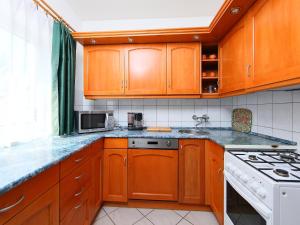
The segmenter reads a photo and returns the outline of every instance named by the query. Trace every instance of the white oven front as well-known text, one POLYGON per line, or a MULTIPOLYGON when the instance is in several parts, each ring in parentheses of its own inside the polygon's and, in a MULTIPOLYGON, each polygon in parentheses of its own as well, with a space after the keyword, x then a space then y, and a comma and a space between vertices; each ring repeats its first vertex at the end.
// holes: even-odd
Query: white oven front
POLYGON ((273 221, 272 210, 265 205, 245 187, 237 180, 225 170, 224 172, 225 176, 225 180, 224 185, 225 185, 224 192, 225 199, 224 200, 224 224, 227 225, 273 225, 273 221))

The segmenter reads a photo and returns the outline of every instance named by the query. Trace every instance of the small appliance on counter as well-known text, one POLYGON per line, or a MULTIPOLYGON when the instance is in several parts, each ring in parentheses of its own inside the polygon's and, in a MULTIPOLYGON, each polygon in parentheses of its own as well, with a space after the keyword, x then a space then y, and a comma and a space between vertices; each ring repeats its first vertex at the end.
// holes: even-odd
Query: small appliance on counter
POLYGON ((113 111, 100 111, 94 110, 96 111, 75 111, 75 126, 76 132, 80 133, 78 134, 84 133, 88 133, 102 131, 108 131, 113 130, 114 126, 114 116, 113 111))
POLYGON ((144 129, 143 122, 143 115, 142 113, 128 112, 128 130, 142 130, 144 129))

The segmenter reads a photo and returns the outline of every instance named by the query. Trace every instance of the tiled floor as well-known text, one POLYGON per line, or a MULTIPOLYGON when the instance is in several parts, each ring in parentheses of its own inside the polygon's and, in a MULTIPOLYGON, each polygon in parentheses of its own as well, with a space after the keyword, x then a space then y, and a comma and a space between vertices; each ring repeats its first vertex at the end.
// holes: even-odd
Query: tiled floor
POLYGON ((97 216, 95 220, 94 225, 178 225, 218 225, 217 220, 211 212, 197 211, 168 210, 160 209, 131 208, 126 208, 112 207, 104 206, 101 210, 97 216))

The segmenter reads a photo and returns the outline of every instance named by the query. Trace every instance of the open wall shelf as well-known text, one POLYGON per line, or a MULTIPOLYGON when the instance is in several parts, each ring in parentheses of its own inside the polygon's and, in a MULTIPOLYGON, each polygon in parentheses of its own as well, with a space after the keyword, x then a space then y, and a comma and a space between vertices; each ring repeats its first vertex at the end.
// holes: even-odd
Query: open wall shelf
POLYGON ((216 44, 211 44, 207 45, 203 44, 202 46, 201 57, 201 69, 202 89, 202 93, 206 96, 210 96, 208 95, 214 96, 218 95, 219 89, 219 74, 218 45, 216 44))

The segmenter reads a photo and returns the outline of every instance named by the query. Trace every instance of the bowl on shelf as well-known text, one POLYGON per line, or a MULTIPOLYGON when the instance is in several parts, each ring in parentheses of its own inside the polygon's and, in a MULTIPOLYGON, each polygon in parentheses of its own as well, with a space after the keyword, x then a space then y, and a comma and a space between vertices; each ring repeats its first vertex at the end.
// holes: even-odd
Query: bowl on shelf
POLYGON ((207 77, 208 76, 207 72, 202 72, 202 77, 207 77))
POLYGON ((217 59, 217 55, 215 54, 210 54, 209 57, 209 59, 217 59))
POLYGON ((210 71, 209 73, 209 77, 217 77, 218 75, 217 71, 210 71))

